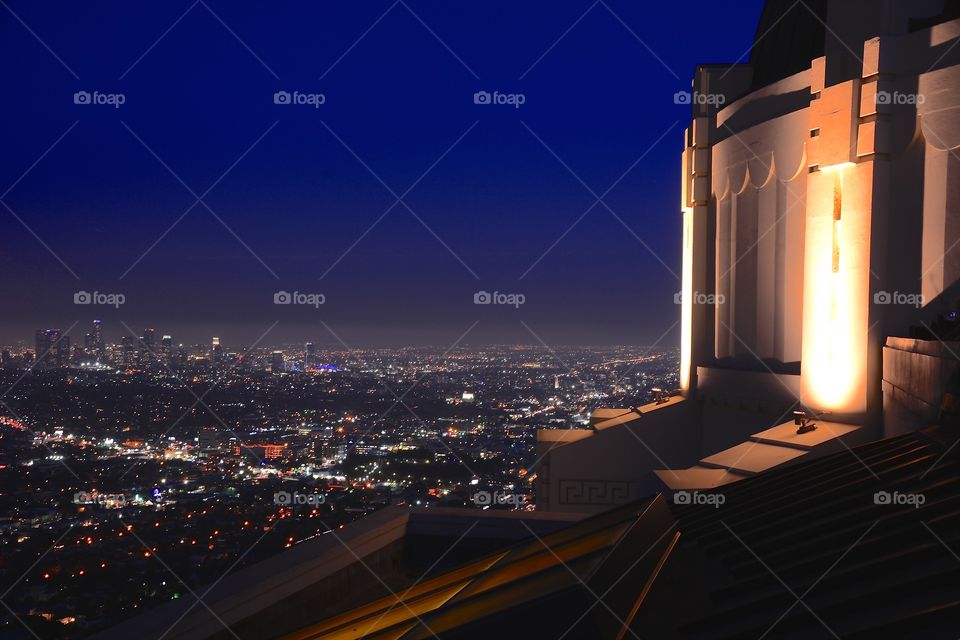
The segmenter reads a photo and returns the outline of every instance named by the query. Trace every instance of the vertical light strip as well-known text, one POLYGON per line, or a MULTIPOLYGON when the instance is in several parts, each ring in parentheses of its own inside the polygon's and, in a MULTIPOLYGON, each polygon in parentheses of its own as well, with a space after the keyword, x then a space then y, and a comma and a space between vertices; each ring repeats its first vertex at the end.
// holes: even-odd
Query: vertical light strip
POLYGON ((863 306, 867 296, 863 265, 863 246, 850 235, 851 223, 859 230, 861 222, 858 207, 862 201, 862 194, 856 190, 852 196, 844 191, 852 182, 850 165, 843 164, 820 169, 808 208, 819 208, 807 221, 803 320, 804 324, 801 392, 804 405, 816 411, 826 410, 839 415, 853 415, 863 411, 866 367, 866 348, 863 306), (843 234, 843 218, 846 218, 847 234, 843 234))
POLYGON ((840 230, 842 203, 843 169, 840 168, 834 171, 833 208, 833 254, 832 273, 839 273, 840 261, 840 230))
POLYGON ((693 208, 684 208, 683 213, 683 243, 681 285, 681 346, 680 385, 682 390, 689 390, 692 354, 692 310, 694 294, 692 290, 693 242, 693 208))
POLYGON ((830 306, 828 363, 832 370, 835 364, 835 352, 837 348, 836 340, 838 333, 844 329, 838 326, 838 299, 840 287, 840 269, 841 247, 841 220, 842 202, 843 168, 838 168, 832 172, 834 176, 833 198, 832 235, 832 259, 830 283, 830 306))

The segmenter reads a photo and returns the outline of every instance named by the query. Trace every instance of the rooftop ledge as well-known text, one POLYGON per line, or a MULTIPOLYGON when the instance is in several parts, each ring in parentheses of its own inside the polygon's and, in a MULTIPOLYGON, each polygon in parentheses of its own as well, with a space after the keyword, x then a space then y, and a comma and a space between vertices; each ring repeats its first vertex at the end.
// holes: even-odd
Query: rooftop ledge
POLYGON ((698 464, 686 469, 660 469, 653 471, 670 490, 711 489, 797 461, 805 456, 826 454, 848 446, 846 440, 856 441, 857 436, 864 433, 860 426, 815 419, 816 429, 802 434, 797 434, 797 425, 791 420, 752 435, 749 439, 739 444, 701 459, 698 464))
POLYGON ((630 423, 641 418, 646 414, 651 414, 685 402, 686 398, 680 395, 666 397, 661 403, 652 402, 633 409, 625 408, 600 408, 594 411, 591 416, 591 429, 539 429, 537 433, 537 441, 542 442, 571 443, 592 436, 595 432, 630 423))

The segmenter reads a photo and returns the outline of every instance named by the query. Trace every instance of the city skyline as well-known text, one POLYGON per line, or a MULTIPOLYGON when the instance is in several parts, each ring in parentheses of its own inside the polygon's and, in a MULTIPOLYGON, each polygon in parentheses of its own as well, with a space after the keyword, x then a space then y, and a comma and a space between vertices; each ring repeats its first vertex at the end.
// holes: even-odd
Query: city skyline
POLYGON ((32 369, 167 366, 184 366, 191 360, 206 360, 209 364, 235 366, 242 360, 270 354, 275 358, 279 354, 281 364, 287 363, 288 370, 305 371, 328 366, 333 358, 358 359, 360 354, 381 354, 442 352, 441 358, 451 354, 473 353, 503 349, 542 353, 562 366, 566 366, 552 350, 557 349, 595 350, 599 353, 607 350, 646 349, 646 353, 679 352, 679 348, 668 344, 640 345, 557 345, 553 347, 542 343, 510 344, 477 344, 464 341, 465 333, 454 344, 443 347, 436 345, 407 346, 400 348, 317 341, 311 339, 279 343, 267 340, 267 332, 253 343, 232 344, 219 336, 211 336, 205 341, 181 341, 170 334, 150 326, 137 333, 128 326, 122 328, 127 332, 114 339, 105 331, 102 320, 95 320, 85 328, 72 325, 69 332, 58 328, 39 328, 34 331, 33 344, 21 339, 15 344, 0 344, 0 366, 6 369, 18 369, 29 373, 32 369))
MULTIPOLYGON (((140 340, 146 330, 152 330, 160 337, 171 337, 175 345, 190 347, 211 346, 213 340, 219 340, 223 347, 233 351, 241 351, 248 348, 301 347, 309 343, 324 351, 430 349, 472 348, 476 349, 504 347, 550 349, 555 348, 612 348, 623 347, 679 349, 679 345, 667 335, 652 343, 634 343, 600 342, 587 344, 560 342, 549 344, 542 342, 530 330, 516 332, 519 338, 521 332, 525 333, 527 339, 514 342, 481 342, 471 337, 479 333, 481 323, 477 320, 475 326, 467 326, 458 339, 449 344, 438 342, 408 342, 401 344, 378 342, 369 343, 338 341, 339 333, 323 326, 299 325, 299 327, 310 327, 308 332, 298 333, 299 337, 278 339, 274 336, 282 332, 268 326, 261 334, 250 339, 237 338, 226 331, 217 331, 202 335, 197 328, 185 334, 179 333, 160 325, 134 326, 121 322, 115 327, 108 326, 103 331, 104 344, 119 345, 126 339, 140 340)), ((69 341, 72 347, 82 346, 94 323, 98 321, 103 328, 103 320, 96 319, 85 325, 80 323, 68 325, 55 323, 34 328, 14 339, 0 339, 0 347, 33 350, 37 332, 56 331, 69 341)), ((254 335, 241 330, 242 337, 254 335)), ((285 332, 287 336, 302 329, 285 332)))

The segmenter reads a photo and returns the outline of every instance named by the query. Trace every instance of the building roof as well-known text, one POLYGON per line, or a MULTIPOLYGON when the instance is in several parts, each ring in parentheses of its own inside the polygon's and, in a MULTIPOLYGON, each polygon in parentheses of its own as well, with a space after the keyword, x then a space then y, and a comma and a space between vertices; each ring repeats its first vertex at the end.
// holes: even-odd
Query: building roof
POLYGON ((598 627, 614 630, 633 614, 638 597, 636 577, 644 580, 677 540, 664 498, 656 497, 593 517, 546 536, 533 535, 528 540, 477 559, 447 573, 423 581, 398 594, 393 594, 284 637, 288 640, 325 640, 461 638, 485 637, 508 626, 513 634, 552 638, 569 631, 567 637, 588 638, 598 627), (607 599, 618 604, 595 607, 594 593, 607 593, 607 599), (629 557, 634 563, 632 568, 626 561, 629 557))
POLYGON ((750 56, 750 63, 753 68, 753 87, 757 88, 768 85, 809 68, 811 60, 824 55, 828 0, 805 0, 799 3, 792 0, 767 0, 757 27, 750 56))

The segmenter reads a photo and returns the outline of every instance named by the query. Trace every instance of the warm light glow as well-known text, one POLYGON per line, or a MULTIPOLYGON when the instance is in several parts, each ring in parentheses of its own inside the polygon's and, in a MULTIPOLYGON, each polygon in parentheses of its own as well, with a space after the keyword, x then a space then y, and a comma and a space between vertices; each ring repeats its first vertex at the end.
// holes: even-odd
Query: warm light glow
POLYGON ((842 173, 844 169, 855 166, 855 162, 845 162, 818 168, 820 172, 828 172, 839 171, 842 173))
POLYGON ((821 178, 808 192, 808 209, 804 298, 804 325, 802 383, 802 402, 811 409, 852 415, 865 409, 866 327, 861 326, 868 294, 862 273, 868 261, 868 245, 855 241, 862 221, 856 217, 856 198, 844 193, 844 183, 849 174, 844 169, 853 164, 848 163, 830 167, 838 170, 821 178), (845 218, 853 231, 841 234, 842 222, 845 218))
POLYGON ((689 390, 690 380, 692 349, 692 315, 693 293, 692 288, 693 248, 693 209, 685 208, 683 212, 683 245, 681 283, 681 343, 680 384, 682 390, 689 390))

